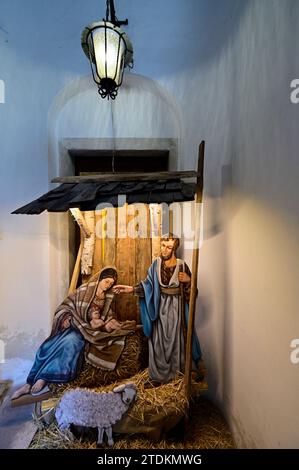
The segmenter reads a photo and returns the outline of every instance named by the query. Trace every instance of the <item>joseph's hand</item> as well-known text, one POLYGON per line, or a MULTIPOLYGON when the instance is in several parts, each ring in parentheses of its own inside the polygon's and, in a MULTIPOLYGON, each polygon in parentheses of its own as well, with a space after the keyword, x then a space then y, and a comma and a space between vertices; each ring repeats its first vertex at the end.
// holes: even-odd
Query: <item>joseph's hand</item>
POLYGON ((117 294, 124 293, 128 294, 133 292, 133 286, 121 285, 115 285, 112 290, 114 294, 117 294))
POLYGON ((178 276, 179 281, 183 283, 190 283, 191 279, 185 272, 180 272, 178 276))

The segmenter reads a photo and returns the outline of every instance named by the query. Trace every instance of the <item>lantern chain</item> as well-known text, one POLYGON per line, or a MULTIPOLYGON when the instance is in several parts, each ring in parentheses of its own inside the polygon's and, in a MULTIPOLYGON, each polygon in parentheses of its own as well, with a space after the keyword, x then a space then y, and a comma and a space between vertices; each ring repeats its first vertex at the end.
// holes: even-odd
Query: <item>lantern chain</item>
POLYGON ((119 27, 119 26, 124 25, 128 25, 128 19, 119 21, 116 15, 115 9, 114 2, 113 0, 106 0, 106 19, 107 23, 109 21, 113 24, 119 27), (110 20, 109 18, 110 15, 110 20))
POLYGON ((115 162, 116 146, 115 129, 115 125, 113 107, 113 102, 111 99, 110 103, 111 115, 112 135, 112 140, 113 144, 112 153, 112 172, 115 173, 115 162))
POLYGON ((106 0, 106 20, 108 23, 109 19, 109 0, 106 0))

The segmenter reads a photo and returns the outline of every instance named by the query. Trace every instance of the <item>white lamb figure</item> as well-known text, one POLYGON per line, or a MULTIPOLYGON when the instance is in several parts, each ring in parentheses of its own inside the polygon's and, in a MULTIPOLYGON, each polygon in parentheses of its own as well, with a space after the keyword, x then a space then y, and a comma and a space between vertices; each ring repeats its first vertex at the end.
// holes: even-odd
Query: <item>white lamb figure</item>
POLYGON ((88 389, 78 388, 65 392, 60 401, 56 410, 55 415, 59 428, 69 430, 71 424, 82 426, 98 428, 98 444, 102 444, 105 431, 107 436, 109 445, 113 446, 112 425, 121 419, 123 415, 128 409, 130 405, 136 397, 136 387, 134 383, 130 382, 114 388, 112 392, 96 392, 88 389))

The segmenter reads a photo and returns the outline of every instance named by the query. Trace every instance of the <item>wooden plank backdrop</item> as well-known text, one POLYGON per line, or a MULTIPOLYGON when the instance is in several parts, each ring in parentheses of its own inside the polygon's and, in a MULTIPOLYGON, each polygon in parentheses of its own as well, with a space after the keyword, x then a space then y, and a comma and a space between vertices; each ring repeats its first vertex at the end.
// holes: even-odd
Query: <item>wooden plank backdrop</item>
MULTIPOLYGON (((133 285, 136 283, 136 271, 135 260, 136 244, 134 239, 126 235, 127 227, 134 224, 134 206, 126 206, 114 210, 118 212, 118 227, 119 233, 116 235, 121 235, 121 237, 117 237, 114 242, 116 253, 116 266, 118 273, 118 283, 122 284, 133 285)), ((130 320, 135 319, 139 320, 139 315, 136 296, 121 294, 116 297, 116 306, 117 316, 121 321, 126 319, 130 320)))
MULTIPOLYGON (((84 276, 83 282, 87 282, 89 278, 104 267, 114 265, 118 272, 118 284, 135 285, 145 278, 149 267, 153 259, 159 255, 162 220, 162 212, 157 205, 129 205, 125 204, 124 207, 104 209, 100 211, 95 211, 95 243, 93 265, 90 276, 84 276)), ((138 298, 132 295, 126 295, 122 294, 116 297, 115 308, 117 318, 121 321, 134 319, 140 321, 139 315, 138 298)))

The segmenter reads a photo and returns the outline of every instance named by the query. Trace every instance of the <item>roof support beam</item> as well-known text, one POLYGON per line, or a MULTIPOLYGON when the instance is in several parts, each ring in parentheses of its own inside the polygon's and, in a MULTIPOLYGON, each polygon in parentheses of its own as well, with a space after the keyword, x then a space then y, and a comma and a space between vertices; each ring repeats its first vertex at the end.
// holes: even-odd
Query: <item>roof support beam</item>
POLYGON ((197 178, 202 177, 201 173, 194 171, 176 171, 168 172, 170 171, 165 172, 143 173, 138 173, 134 172, 130 173, 102 173, 97 175, 83 176, 73 176, 57 177, 51 180, 52 183, 78 183, 103 182, 131 181, 148 181, 171 180, 187 178, 197 178))

